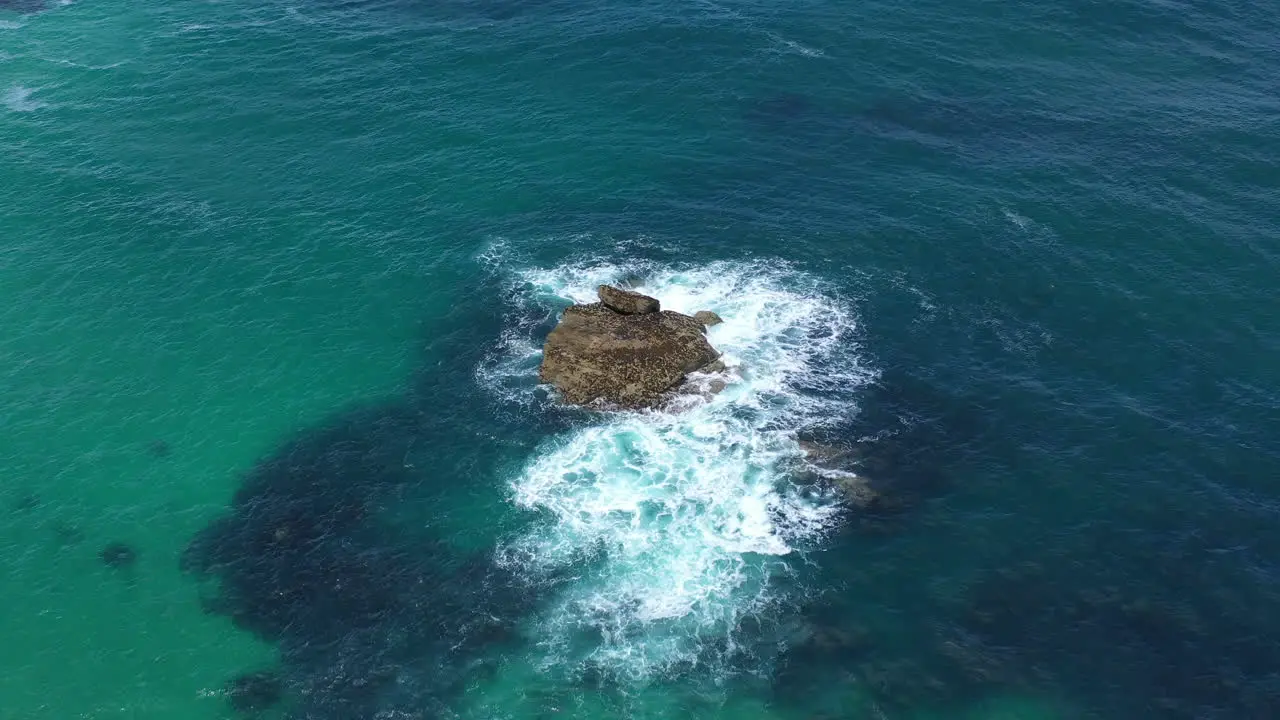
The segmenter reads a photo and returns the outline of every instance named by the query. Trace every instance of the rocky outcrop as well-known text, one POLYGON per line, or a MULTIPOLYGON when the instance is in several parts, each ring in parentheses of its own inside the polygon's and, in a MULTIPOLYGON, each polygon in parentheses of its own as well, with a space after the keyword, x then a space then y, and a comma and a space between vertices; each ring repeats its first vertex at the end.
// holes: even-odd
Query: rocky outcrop
POLYGON ((696 312, 693 316, 693 318, 705 326, 709 327, 720 324, 723 322, 719 315, 714 312, 704 310, 696 312))
POLYGON ((621 314, 627 315, 656 313, 660 311, 660 303, 657 299, 638 293, 621 289, 607 285, 600 285, 597 292, 600 302, 609 309, 621 314))
POLYGON ((839 491, 848 504, 859 509, 886 512, 901 511, 911 504, 911 492, 890 480, 892 476, 875 458, 865 456, 857 446, 844 447, 808 440, 800 440, 799 445, 809 472, 815 474, 825 483, 839 491))
MULTIPOLYGON (((586 404, 598 401, 627 408, 650 407, 661 403, 668 392, 680 385, 689 373, 706 368, 718 360, 719 354, 706 340, 704 325, 691 317, 671 311, 625 313, 614 309, 612 303, 625 295, 651 300, 656 308, 657 300, 602 285, 599 296, 610 301, 569 307, 563 313, 559 323, 547 338, 539 374, 541 382, 553 385, 564 401, 573 404, 586 404)), ((622 307, 635 308, 644 305, 623 303, 622 307)))
POLYGON ((680 387, 679 392, 683 393, 700 395, 707 400, 726 389, 730 383, 729 370, 723 360, 717 360, 699 369, 695 374, 690 375, 686 382, 680 387))

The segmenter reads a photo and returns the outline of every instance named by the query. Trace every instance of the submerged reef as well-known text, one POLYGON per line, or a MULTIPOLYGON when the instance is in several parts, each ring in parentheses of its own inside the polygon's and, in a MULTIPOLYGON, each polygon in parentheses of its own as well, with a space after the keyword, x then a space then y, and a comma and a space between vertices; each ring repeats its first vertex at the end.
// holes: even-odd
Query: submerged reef
POLYGON ((255 467, 233 499, 231 515, 216 521, 198 535, 183 555, 183 569, 202 575, 215 575, 220 581, 217 596, 205 599, 211 610, 229 615, 236 624, 269 640, 279 640, 286 629, 314 633, 322 631, 342 632, 335 620, 358 627, 376 619, 395 600, 376 579, 395 569, 396 559, 377 546, 361 549, 352 544, 368 529, 365 524, 380 503, 387 502, 410 477, 400 462, 412 436, 413 417, 399 408, 356 412, 321 430, 304 435, 255 467))
MULTIPOLYGON (((818 466, 845 463, 854 471, 865 472, 887 493, 901 481, 911 502, 889 505, 851 499, 854 531, 837 540, 823 559, 822 585, 831 589, 802 608, 771 682, 778 700, 838 714, 854 703, 891 717, 948 711, 1000 696, 1068 697, 1073 707, 1062 717, 1151 718, 1158 720, 1229 720, 1280 717, 1280 624, 1269 612, 1275 597, 1232 580, 1236 557, 1221 550, 1222 542, 1203 529, 1188 538, 1140 533, 1099 519, 1052 546, 1031 543, 995 549, 976 544, 970 552, 995 556, 977 569, 931 575, 917 584, 903 578, 913 570, 874 568, 876 551, 888 542, 928 553, 928 528, 871 537, 855 530, 893 520, 903 530, 901 511, 946 489, 946 474, 994 455, 989 448, 1008 432, 995 420, 980 421, 954 403, 931 400, 927 385, 892 374, 868 398, 861 420, 891 427, 876 416, 889 409, 913 408, 914 421, 897 433, 842 445, 831 439, 806 444, 807 461, 818 466)), ((913 515, 927 525, 927 510, 913 515)), ((856 426, 845 437, 859 437, 856 426)))
POLYGON ((0 12, 33 13, 45 9, 46 5, 45 0, 0 0, 0 12))
POLYGON ((890 371, 867 391, 860 413, 850 421, 801 434, 799 440, 800 462, 794 473, 797 481, 834 489, 851 511, 849 530, 877 533, 896 527, 924 503, 949 491, 951 481, 947 468, 957 466, 982 443, 991 430, 988 423, 962 404, 955 402, 922 381, 900 371, 890 371))
MULTIPOLYGON (((464 554, 428 537, 394 531, 387 521, 408 483, 425 481, 405 459, 421 432, 421 415, 405 406, 392 404, 348 412, 320 428, 305 433, 254 467, 231 502, 231 513, 214 521, 196 536, 182 556, 183 569, 204 581, 203 603, 208 612, 228 616, 236 625, 278 645, 282 663, 280 690, 297 699, 294 716, 309 718, 354 718, 401 710, 421 713, 460 688, 481 647, 514 640, 514 624, 533 596, 485 555, 464 554)), ((254 683, 243 698, 257 705, 262 683, 254 683)))
MULTIPOLYGON (((1000 671, 1028 685, 1051 680, 1066 687, 1112 717, 1144 717, 1164 720, 1280 718, 1280 626, 1266 611, 1268 603, 1223 584, 1211 589, 1190 586, 1192 558, 1174 559, 1168 551, 1156 551, 1142 567, 1091 568, 1097 557, 1028 562, 988 572, 976 580, 964 605, 957 610, 959 633, 968 639, 966 657, 1000 658, 1000 671)), ((1123 534, 1103 531, 1098 540, 1123 541, 1123 534)), ((1122 564, 1141 559, 1141 551, 1122 564)))
POLYGON ((107 544, 99 553, 99 558, 106 567, 117 570, 123 570, 133 567, 137 560, 137 551, 127 543, 117 541, 107 544))
POLYGON ((147 454, 154 458, 160 459, 169 457, 172 453, 172 447, 169 442, 162 439, 155 439, 150 441, 146 445, 146 450, 147 454))
POLYGON ((247 714, 257 713, 277 705, 282 699, 284 688, 279 673, 272 671, 255 671, 240 674, 231 679, 224 687, 224 692, 231 708, 237 712, 247 714))

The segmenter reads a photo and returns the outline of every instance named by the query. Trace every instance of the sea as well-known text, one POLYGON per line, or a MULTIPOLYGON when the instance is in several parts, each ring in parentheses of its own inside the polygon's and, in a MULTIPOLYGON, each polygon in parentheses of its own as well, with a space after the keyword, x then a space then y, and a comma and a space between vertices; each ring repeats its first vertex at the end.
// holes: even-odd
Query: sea
POLYGON ((282 0, 0 0, 0 720, 1075 720, 1270 720, 1280 717, 1280 7, 1272 0, 282 0), (724 357, 723 391, 694 393, 655 411, 568 407, 537 380, 543 342, 565 306, 592 301, 600 283, 631 286, 676 311, 720 314, 707 336, 724 357))

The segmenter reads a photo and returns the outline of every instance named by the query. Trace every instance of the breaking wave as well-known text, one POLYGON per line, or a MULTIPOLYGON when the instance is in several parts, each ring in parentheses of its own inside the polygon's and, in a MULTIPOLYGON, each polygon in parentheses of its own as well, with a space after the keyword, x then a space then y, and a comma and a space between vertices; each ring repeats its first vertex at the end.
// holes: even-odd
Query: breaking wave
POLYGON ((875 376, 857 357, 855 314, 850 304, 824 288, 820 281, 779 261, 766 260, 685 267, 640 263, 625 265, 588 261, 551 268, 507 269, 519 315, 511 320, 499 354, 478 373, 482 382, 509 400, 527 405, 534 396, 541 341, 560 309, 572 303, 592 302, 599 283, 625 283, 679 312, 714 311, 725 321, 709 329, 710 341, 723 353, 726 371, 693 379, 703 386, 667 410, 589 414, 593 422, 543 444, 510 484, 512 502, 539 515, 529 530, 500 547, 498 561, 534 579, 571 569, 573 578, 530 628, 549 664, 635 682, 696 665, 723 668, 753 657, 768 619, 803 593, 795 579, 796 561, 841 522, 841 508, 836 498, 793 482, 789 470, 800 456, 797 434, 855 413, 857 391, 875 376), (711 393, 712 380, 725 389, 711 393))

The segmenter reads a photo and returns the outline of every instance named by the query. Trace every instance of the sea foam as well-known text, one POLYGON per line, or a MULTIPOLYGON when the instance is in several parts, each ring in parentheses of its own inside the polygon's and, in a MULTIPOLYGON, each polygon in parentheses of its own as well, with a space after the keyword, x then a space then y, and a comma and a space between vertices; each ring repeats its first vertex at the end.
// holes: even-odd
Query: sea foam
POLYGON ((15 112, 31 112, 47 106, 44 102, 32 99, 35 89, 19 85, 10 87, 0 95, 0 102, 8 109, 15 112))
POLYGON ((499 560, 533 579, 570 570, 573 578, 531 627, 548 663, 641 682, 668 671, 696 665, 723 666, 754 651, 741 636, 800 592, 789 582, 798 553, 814 547, 842 519, 837 498, 793 485, 787 471, 799 454, 796 433, 854 413, 857 390, 875 376, 857 356, 855 315, 850 304, 825 291, 819 281, 776 260, 747 262, 719 262, 694 267, 586 262, 511 271, 516 298, 526 311, 504 337, 500 355, 479 373, 482 381, 515 401, 532 392, 546 321, 570 303, 592 302, 598 283, 631 281, 636 290, 660 298, 664 308, 686 313, 712 309, 725 321, 709 329, 710 340, 724 355, 726 389, 717 394, 693 393, 682 403, 667 410, 600 414, 594 423, 542 444, 510 486, 512 502, 539 514, 530 530, 499 548, 499 560))

